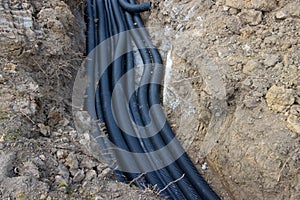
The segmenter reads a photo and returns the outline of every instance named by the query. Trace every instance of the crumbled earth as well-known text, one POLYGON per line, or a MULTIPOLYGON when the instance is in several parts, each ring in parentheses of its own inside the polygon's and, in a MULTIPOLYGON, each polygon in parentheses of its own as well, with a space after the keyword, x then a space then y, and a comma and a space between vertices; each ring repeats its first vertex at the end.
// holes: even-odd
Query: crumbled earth
POLYGON ((72 120, 71 103, 72 90, 74 79, 84 57, 85 47, 83 1, 61 1, 57 0, 43 1, 15 1, 5 0, 0 3, 1 50, 0 87, 0 199, 43 199, 48 200, 57 199, 159 199, 157 190, 152 188, 142 191, 132 185, 127 185, 118 182, 110 169, 98 153, 93 140, 87 133, 83 134, 77 131, 72 120))
MULTIPOLYGON (((205 178, 222 199, 300 199, 299 167, 300 101, 300 41, 299 37, 300 23, 300 0, 256 0, 248 1, 226 0, 166 0, 154 2, 152 11, 143 14, 153 40, 161 51, 167 68, 163 96, 163 104, 170 121, 184 147, 205 178)), ((53 0, 45 1, 23 0, 3 0, 0 4, 0 46, 1 50, 0 89, 0 199, 158 199, 157 192, 152 187, 145 191, 118 182, 96 149, 92 139, 87 133, 83 134, 74 128, 71 95, 74 80, 85 54, 84 17, 83 10, 84 4, 82 0, 53 0)))
POLYGON ((155 11, 144 15, 148 22, 148 26, 153 28, 151 34, 163 53, 167 67, 172 70, 165 84, 164 105, 171 122, 188 153, 206 179, 223 199, 300 199, 299 166, 299 133, 300 117, 299 113, 300 59, 300 42, 299 38, 300 22, 300 1, 277 1, 273 0, 251 1, 223 0, 216 1, 196 0, 187 1, 168 0, 157 2, 155 11))

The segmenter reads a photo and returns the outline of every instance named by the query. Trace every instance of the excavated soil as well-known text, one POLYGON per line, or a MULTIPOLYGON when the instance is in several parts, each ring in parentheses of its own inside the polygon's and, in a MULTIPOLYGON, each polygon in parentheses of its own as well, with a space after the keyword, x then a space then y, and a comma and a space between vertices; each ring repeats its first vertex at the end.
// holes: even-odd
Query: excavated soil
MULTIPOLYGON (((153 40, 162 53, 166 66, 164 89, 162 93, 163 105, 170 121, 184 147, 205 178, 222 199, 300 199, 299 165, 300 103, 300 36, 300 0, 274 0, 248 1, 226 0, 166 0, 154 1, 152 12, 142 13, 153 40)), ((101 155, 96 155, 89 134, 81 134, 74 128, 71 97, 74 79, 85 55, 84 17, 83 10, 84 4, 82 0, 17 1, 3 0, 0 4, 1 65, 0 70, 0 199, 158 199, 157 192, 154 188, 144 191, 116 182, 111 170, 101 160, 101 155)))
POLYGON ((157 2, 157 9, 144 17, 149 18, 148 26, 155 27, 161 32, 153 31, 152 35, 157 44, 165 53, 166 66, 172 69, 168 77, 165 107, 175 129, 183 144, 203 175, 223 199, 299 199, 299 151, 300 117, 299 113, 300 59, 299 43, 300 17, 300 1, 195 1, 186 1, 168 0, 157 2))

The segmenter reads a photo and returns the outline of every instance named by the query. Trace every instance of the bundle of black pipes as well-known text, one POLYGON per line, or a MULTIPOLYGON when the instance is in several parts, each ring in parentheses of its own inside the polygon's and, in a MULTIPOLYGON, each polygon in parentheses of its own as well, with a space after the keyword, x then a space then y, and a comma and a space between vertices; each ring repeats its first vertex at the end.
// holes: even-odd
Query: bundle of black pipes
MULTIPOLYGON (((136 4, 134 0, 86 0, 87 46, 87 54, 93 54, 93 61, 87 67, 86 71, 90 78, 90 84, 87 90, 87 96, 85 105, 92 119, 97 120, 105 124, 108 134, 109 140, 119 148, 129 152, 146 153, 155 151, 167 145, 175 136, 168 122, 165 121, 160 131, 156 134, 149 133, 150 137, 135 137, 125 131, 118 126, 121 124, 125 124, 129 122, 127 118, 132 118, 133 122, 139 125, 146 126, 153 121, 154 126, 158 126, 164 118, 161 108, 154 109, 151 116, 149 114, 151 107, 160 103, 160 83, 163 78, 163 62, 158 51, 152 44, 148 34, 143 25, 139 12, 150 10, 151 3, 136 4), (124 113, 114 112, 114 110, 124 110, 126 101, 122 103, 122 96, 115 101, 113 97, 113 92, 118 83, 127 72, 129 74, 122 83, 122 90, 125 95, 131 95, 128 103, 129 113, 124 115, 124 113), (136 90, 136 86, 137 74, 128 72, 133 72, 136 65, 133 50, 133 46, 137 47, 140 56, 144 64, 143 73, 140 79, 140 87, 136 90), (105 48, 98 51, 93 50, 100 44, 117 35, 125 31, 130 31, 135 29, 139 30, 131 33, 130 37, 123 38, 119 37, 114 38, 105 44, 105 48), (98 80, 95 74, 99 74, 99 66, 103 65, 104 59, 113 59, 113 62, 103 71, 98 80), (127 48, 126 53, 118 57, 114 57, 119 48, 127 48), (136 92, 131 94, 132 89, 136 92), (97 81, 97 85, 93 84, 97 81)), ((138 187, 143 188, 149 187, 149 185, 155 186, 161 195, 169 199, 193 199, 214 200, 219 198, 201 176, 185 152, 181 156, 166 166, 161 168, 156 168, 157 164, 161 160, 151 160, 151 155, 147 161, 152 166, 154 170, 141 173, 142 169, 136 172, 132 171, 124 171, 116 170, 115 172, 120 181, 129 182, 134 182, 138 187)), ((116 155, 117 163, 126 167, 133 165, 142 167, 144 160, 133 159, 129 160, 116 155)), ((167 148, 165 154, 172 156, 173 152, 167 148)), ((101 142, 99 145, 105 148, 105 142, 101 142)))

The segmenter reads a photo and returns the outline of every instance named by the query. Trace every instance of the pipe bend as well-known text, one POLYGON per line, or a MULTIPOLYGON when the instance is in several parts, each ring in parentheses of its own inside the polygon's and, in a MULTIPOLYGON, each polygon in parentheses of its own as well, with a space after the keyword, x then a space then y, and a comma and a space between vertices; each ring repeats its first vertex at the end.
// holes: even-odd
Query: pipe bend
POLYGON ((119 3, 122 8, 127 11, 131 13, 137 13, 147 11, 149 11, 151 7, 151 3, 150 1, 140 4, 133 4, 129 3, 125 0, 119 0, 119 3))

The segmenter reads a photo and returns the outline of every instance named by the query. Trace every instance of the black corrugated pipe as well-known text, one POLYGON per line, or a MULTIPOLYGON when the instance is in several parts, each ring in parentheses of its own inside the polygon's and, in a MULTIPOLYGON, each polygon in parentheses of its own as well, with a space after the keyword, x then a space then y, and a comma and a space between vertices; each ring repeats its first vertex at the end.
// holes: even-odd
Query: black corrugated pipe
MULTIPOLYGON (((206 182, 201 176, 191 161, 185 152, 175 163, 168 167, 175 168, 170 171, 175 172, 181 168, 178 167, 181 166, 182 170, 186 173, 188 178, 193 184, 199 192, 201 197, 204 199, 217 199, 219 198, 213 191, 206 182), (177 162, 180 166, 176 165, 177 162)), ((146 43, 147 47, 150 47, 150 51, 152 55, 154 66, 153 73, 151 78, 153 82, 159 82, 154 79, 162 81, 163 77, 163 72, 161 67, 163 63, 160 55, 157 49, 153 45, 151 41, 147 35, 146 30, 143 38, 146 43)), ((150 84, 148 94, 149 102, 149 106, 160 103, 160 85, 154 84, 150 84)), ((167 122, 162 130, 161 134, 165 140, 166 144, 173 139, 175 135, 167 122)), ((134 19, 137 24, 137 28, 143 28, 143 23, 139 15, 135 13, 134 19)), ((162 111, 154 113, 154 115, 162 115, 164 111, 160 110, 162 111)), ((153 120, 161 119, 161 117, 157 116, 153 120)), ((133 4, 135 3, 135 0, 128 0, 133 4)), ((169 153, 172 155, 172 152, 169 153)))
MULTIPOLYGON (((124 56, 119 57, 121 58, 113 58, 114 61, 112 65, 113 69, 112 70, 112 83, 114 86, 124 73, 128 71, 127 67, 130 69, 134 67, 133 56, 131 51, 124 56), (127 58, 125 66, 124 58, 127 58)), ((113 36, 126 30, 127 28, 125 23, 124 16, 123 17, 117 0, 112 0, 111 3, 112 7, 111 12, 111 17, 114 17, 118 27, 118 31, 113 32, 113 36)), ((128 150, 132 152, 137 152, 142 153, 146 152, 142 148, 140 143, 137 137, 133 137, 123 132, 122 131, 122 135, 125 141, 128 146, 128 150)), ((128 40, 121 35, 120 37, 116 37, 117 41, 116 45, 116 49, 121 48, 127 47, 128 40)), ((151 173, 145 175, 148 181, 156 184, 161 186, 161 184, 155 173, 151 173)), ((148 183, 142 182, 144 183, 138 183, 142 180, 137 180, 136 183, 141 187, 146 187, 148 183)), ((117 112, 117 120, 119 119, 120 123, 122 123, 122 120, 118 114, 121 114, 121 117, 124 117, 124 113, 117 112)), ((113 104, 117 107, 114 109, 119 110, 119 106, 127 106, 120 103, 118 104, 113 104)), ((140 166, 139 160, 133 160, 140 166)), ((126 117, 130 117, 130 113, 125 113, 129 115, 126 117)), ((122 87, 126 90, 126 85, 122 87)), ((115 120, 114 118, 110 120, 115 120)))
MULTIPOLYGON (((168 166, 172 172, 176 172, 182 169, 187 176, 187 177, 192 183, 199 193, 203 199, 218 199, 218 197, 209 186, 206 182, 201 176, 191 161, 186 153, 185 153, 174 163, 168 166)), ((146 45, 153 48, 150 49, 155 67, 154 66, 152 77, 152 82, 158 82, 153 79, 161 80, 163 79, 163 75, 161 67, 162 65, 162 60, 156 48, 154 48, 152 43, 148 37, 143 37, 144 41, 147 43, 146 45)), ((150 84, 148 94, 149 105, 151 106, 155 104, 160 104, 160 85, 150 84)), ((166 144, 173 139, 175 135, 170 127, 170 126, 167 122, 164 127, 161 131, 161 135, 164 139, 165 143, 166 144)), ((137 22, 138 28, 141 28, 142 22, 139 16, 137 14, 134 19, 137 22)), ((163 114, 162 110, 159 112, 154 113, 154 120, 160 119, 162 117, 158 116, 163 114)), ((188 187, 185 187, 185 190, 188 190, 188 187)), ((172 152, 169 153, 172 155, 172 152)), ((180 180, 183 181, 184 179, 180 180)), ((146 35, 146 33, 143 34, 146 35)), ((160 142, 162 141, 157 141, 160 142)))
MULTIPOLYGON (((98 119, 106 124, 110 140, 120 148, 127 151, 132 152, 148 153, 159 149, 167 145, 175 136, 169 124, 166 122, 161 131, 157 134, 149 138, 144 138, 134 137, 121 130, 115 120, 122 124, 129 121, 121 118, 125 116, 117 113, 116 120, 112 113, 111 105, 112 99, 112 92, 119 79, 126 73, 133 69, 135 65, 132 50, 116 59, 114 52, 121 47, 131 48, 130 39, 120 37, 116 37, 107 48, 105 51, 101 50, 96 52, 95 60, 88 62, 87 69, 87 73, 91 79, 87 92, 86 108, 93 119, 98 119), (95 78, 99 72, 98 65, 103 65, 104 58, 113 58, 114 62, 110 66, 103 74, 99 81, 99 87, 95 90, 95 78)), ((87 24, 87 53, 90 53, 94 47, 105 40, 115 35, 124 31, 133 29, 137 27, 141 28, 145 27, 138 13, 144 11, 149 10, 151 6, 150 2, 137 5, 134 0, 87 0, 86 18, 87 24), (98 18, 97 29, 94 25, 98 18), (120 6, 125 11, 121 11, 120 6)), ((165 189, 161 194, 170 199, 204 199, 213 200, 219 198, 212 190, 198 172, 185 152, 179 159, 164 168, 151 172, 145 174, 145 179, 134 181, 138 186, 142 188, 146 187, 148 183, 157 186, 159 190, 165 189)), ((130 113, 126 113, 126 118, 133 118, 135 123, 146 126, 150 123, 149 108, 154 105, 160 103, 160 84, 142 84, 150 82, 160 83, 163 78, 162 60, 158 51, 153 45, 147 32, 144 28, 138 31, 134 31, 131 39, 138 48, 144 64, 144 69, 141 81, 142 87, 135 93, 129 102, 130 113)), ((138 173, 116 172, 120 181, 125 181, 123 175, 127 176, 129 181, 138 178, 138 173)), ((126 94, 134 87, 135 75, 132 75, 126 82, 122 88, 126 94)), ((153 113, 152 119, 157 127, 164 114, 162 108, 153 113)), ((131 162, 135 162, 138 166, 142 165, 141 161, 136 159, 128 160, 119 156, 117 158, 120 163, 127 166, 131 166, 131 162)), ((114 105, 114 110, 126 106, 124 102, 118 100, 114 105)), ((148 157, 150 165, 156 168, 156 164, 157 160, 152 160, 148 157)), ((172 150, 169 149, 167 153, 172 157, 172 150)), ((101 141, 99 145, 106 146, 101 141)), ((155 159, 163 159, 163 155, 162 157, 155 159)))
MULTIPOLYGON (((138 93, 141 94, 138 101, 136 97, 132 97, 134 100, 131 105, 131 111, 134 119, 138 124, 142 124, 146 125, 145 118, 148 113, 141 114, 141 112, 146 112, 149 110, 144 109, 147 105, 147 95, 143 95, 145 91, 147 94, 147 87, 143 86, 144 87, 140 87, 138 93)), ((152 67, 151 56, 149 53, 148 49, 146 49, 143 43, 143 37, 135 32, 131 32, 135 34, 132 36, 134 41, 142 57, 144 64, 144 70, 141 82, 148 81, 144 79, 150 79, 150 76, 146 77, 145 78, 145 74, 149 74, 152 67)), ((163 168, 154 172, 158 175, 163 184, 157 188, 163 189, 166 185, 174 180, 166 169, 163 168)), ((180 199, 184 198, 184 196, 178 187, 176 183, 167 188, 168 194, 170 196, 174 199, 180 199)), ((158 136, 154 136, 146 139, 144 137, 141 141, 147 152, 156 151, 154 150, 160 149, 153 145, 153 138, 158 136)), ((129 13, 125 13, 126 20, 129 27, 129 29, 134 29, 134 23, 132 17, 129 13)), ((150 179, 149 182, 154 185, 155 181, 150 179)), ((153 172, 149 173, 152 174, 153 172)))
POLYGON ((119 0, 119 2, 122 8, 127 11, 133 13, 137 13, 147 11, 151 9, 151 3, 150 1, 140 4, 133 4, 129 3, 125 0, 119 0))
MULTIPOLYGON (((102 75, 99 84, 100 99, 103 116, 104 121, 106 125, 107 131, 112 134, 109 134, 110 139, 119 147, 123 149, 128 151, 129 149, 127 144, 123 137, 122 133, 115 122, 112 114, 111 107, 111 90, 110 86, 112 85, 112 77, 109 72, 109 67, 102 75)), ((98 33, 100 38, 100 42, 102 42, 113 35, 115 30, 117 33, 117 26, 112 18, 112 13, 107 11, 109 11, 108 4, 106 4, 110 2, 104 2, 104 0, 97 0, 97 6, 99 14, 99 26, 98 33), (107 23, 112 23, 111 27, 115 28, 107 32, 105 31, 107 28, 107 24, 105 19, 112 19, 107 23), (105 16, 106 12, 111 16, 106 15, 105 16)), ((117 157, 117 160, 121 162, 123 165, 130 166, 132 161, 125 159, 127 158, 117 157)), ((106 58, 110 55, 110 51, 106 51, 102 49, 100 51, 100 59, 106 58)), ((123 173, 131 180, 137 177, 139 174, 127 173, 123 173)), ((114 47, 110 47, 109 50, 114 47)), ((101 61, 100 64, 101 66, 101 61)), ((97 67, 99 66, 94 66, 97 67)), ((119 70, 114 70, 117 71, 119 70)))
MULTIPOLYGON (((163 76, 162 65, 162 61, 157 49, 153 47, 151 42, 147 36, 149 35, 143 30, 145 29, 141 29, 142 36, 141 41, 146 41, 146 46, 150 48, 148 50, 154 62, 154 66, 153 73, 156 72, 156 75, 151 77, 151 73, 152 69, 150 67, 144 71, 144 75, 148 73, 146 77, 150 77, 155 79, 161 80, 163 76)), ((181 188, 181 191, 185 193, 186 198, 191 199, 200 199, 200 196, 196 193, 198 193, 190 182, 189 183, 188 177, 184 177, 175 183, 181 188)), ((159 85, 151 84, 150 83, 149 88, 145 88, 142 92, 139 93, 139 98, 142 103, 144 112, 141 112, 145 115, 149 115, 148 92, 151 87, 155 86, 159 87, 159 85)), ((184 172, 177 164, 177 163, 173 163, 165 168, 173 176, 173 180, 175 180, 182 176, 184 172)), ((156 135, 151 138, 154 145, 155 149, 158 149, 167 144, 162 138, 161 135, 166 134, 172 134, 172 132, 166 132, 167 128, 163 128, 164 131, 160 134, 156 135)), ((141 20, 137 13, 134 17, 134 21, 138 23, 138 28, 143 28, 140 26, 141 20)), ((149 96, 157 96, 159 99, 159 93, 154 93, 149 92, 149 96)), ((163 115, 163 112, 161 110, 160 115, 163 115)), ((172 152, 169 152, 170 157, 172 154, 172 152)), ((154 82, 160 82, 159 80, 154 82)), ((164 126, 168 126, 168 122, 167 124, 164 126)), ((173 133, 173 138, 175 137, 173 133)), ((145 44, 144 46, 143 48, 145 48, 145 44)))

